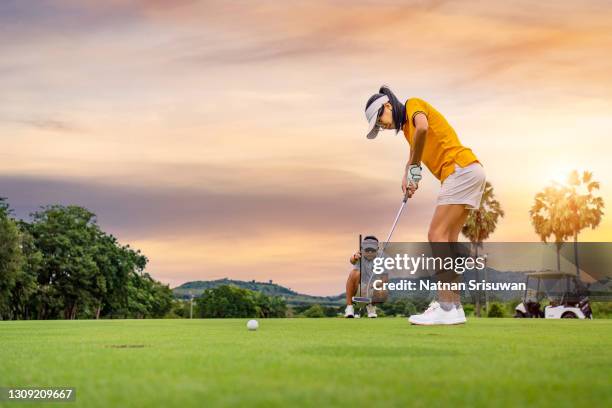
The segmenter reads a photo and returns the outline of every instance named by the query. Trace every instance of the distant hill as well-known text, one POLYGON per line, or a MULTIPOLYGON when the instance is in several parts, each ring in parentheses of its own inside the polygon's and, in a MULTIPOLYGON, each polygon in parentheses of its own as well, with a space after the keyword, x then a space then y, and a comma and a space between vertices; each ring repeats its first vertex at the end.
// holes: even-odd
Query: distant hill
POLYGON ((284 298, 288 305, 299 305, 312 304, 316 303, 321 305, 336 306, 344 303, 344 294, 333 296, 312 296, 298 293, 288 288, 271 282, 243 281, 224 278, 223 279, 208 281, 197 281, 187 282, 173 289, 174 297, 181 299, 189 299, 191 295, 198 297, 204 290, 224 285, 233 285, 242 288, 260 292, 270 296, 278 296, 284 298))

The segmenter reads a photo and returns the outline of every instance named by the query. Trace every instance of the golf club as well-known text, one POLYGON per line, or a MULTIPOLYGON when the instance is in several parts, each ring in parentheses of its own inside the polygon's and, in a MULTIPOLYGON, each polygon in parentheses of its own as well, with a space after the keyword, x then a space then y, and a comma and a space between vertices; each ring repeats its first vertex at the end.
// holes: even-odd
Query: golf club
MULTIPOLYGON (((366 296, 362 296, 361 273, 362 275, 361 259, 360 262, 360 297, 353 297, 353 302, 357 303, 358 305, 362 306, 371 302, 371 297, 367 296, 369 291, 369 287, 373 277, 373 275, 371 272, 368 282, 366 286, 366 296)), ((381 253, 385 252, 386 248, 390 241, 397 224, 406 205, 408 198, 406 194, 403 199, 388 236, 385 242, 381 253)), ((359 248, 360 254, 362 249, 361 244, 362 239, 360 234, 359 239, 359 248)))
MULTIPOLYGON (((359 296, 354 296, 352 299, 356 305, 358 309, 363 309, 364 306, 370 303, 370 298, 362 296, 362 289, 363 285, 361 284, 362 278, 362 263, 360 257, 359 264, 360 268, 359 273, 359 283, 360 281, 359 290, 359 296)), ((359 253, 362 254, 362 236, 360 233, 359 238, 359 253)))

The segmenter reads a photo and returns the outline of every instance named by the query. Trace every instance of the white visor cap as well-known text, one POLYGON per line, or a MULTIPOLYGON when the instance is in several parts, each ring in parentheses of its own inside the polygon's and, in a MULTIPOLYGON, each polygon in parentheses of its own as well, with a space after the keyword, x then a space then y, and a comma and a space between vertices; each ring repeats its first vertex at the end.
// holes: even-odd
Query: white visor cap
POLYGON ((380 94, 381 96, 373 101, 370 105, 366 107, 365 112, 367 122, 368 120, 368 125, 367 138, 372 139, 376 138, 379 131, 380 127, 376 125, 378 118, 378 113, 380 109, 383 105, 389 101, 388 96, 380 94))

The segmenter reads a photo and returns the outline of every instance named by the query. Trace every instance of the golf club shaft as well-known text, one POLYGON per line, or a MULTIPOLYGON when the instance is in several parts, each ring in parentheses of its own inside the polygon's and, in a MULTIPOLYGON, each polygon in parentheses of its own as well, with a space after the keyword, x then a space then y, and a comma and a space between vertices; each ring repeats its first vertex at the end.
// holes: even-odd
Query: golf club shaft
MULTIPOLYGON (((383 255, 386 249, 386 248, 389 243, 393 233, 404 209, 408 198, 407 194, 403 200, 401 205, 396 216, 390 232, 385 242, 382 251, 383 255)), ((370 274, 366 288, 366 295, 369 295, 370 288, 370 284, 374 274, 370 274)), ((360 272, 360 280, 361 278, 361 270, 360 272)), ((360 295, 361 293, 361 287, 360 289, 360 295)))
POLYGON ((360 255, 359 264, 359 292, 360 298, 362 295, 362 261, 361 257, 362 251, 362 236, 360 233, 359 238, 359 244, 358 251, 360 255))
POLYGON ((393 223, 392 227, 386 240, 383 249, 383 253, 391 238, 398 222, 400 218, 407 201, 407 197, 406 196, 403 200, 395 219, 393 223))

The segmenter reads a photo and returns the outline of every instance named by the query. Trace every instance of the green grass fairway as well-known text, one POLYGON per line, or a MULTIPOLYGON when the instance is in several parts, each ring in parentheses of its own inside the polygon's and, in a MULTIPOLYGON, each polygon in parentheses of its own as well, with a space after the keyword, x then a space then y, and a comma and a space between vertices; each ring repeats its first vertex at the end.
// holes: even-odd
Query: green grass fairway
MULTIPOLYGON (((339 319, 281 319, 261 320, 258 332, 246 331, 246 319, 210 320, 141 320, 0 322, 0 387, 64 386, 76 388, 77 401, 64 406, 106 407, 301 406, 325 407, 398 406, 483 406, 594 407, 612 406, 612 320, 577 321, 565 320, 471 319, 466 326, 436 327, 408 326, 406 319, 395 318, 346 320, 339 319)), ((24 407, 41 407, 49 404, 3 402, 1 406, 24 407)))

